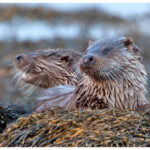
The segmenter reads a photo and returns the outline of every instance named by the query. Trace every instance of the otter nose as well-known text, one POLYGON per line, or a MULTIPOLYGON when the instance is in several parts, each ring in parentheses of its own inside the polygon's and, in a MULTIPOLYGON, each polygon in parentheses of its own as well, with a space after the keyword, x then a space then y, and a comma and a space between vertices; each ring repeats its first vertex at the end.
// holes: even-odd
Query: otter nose
POLYGON ((85 55, 87 56, 84 56, 82 60, 83 60, 83 63, 93 63, 94 61, 94 56, 90 55, 85 55))
POLYGON ((16 56, 16 60, 19 60, 23 58, 23 55, 20 54, 16 56))

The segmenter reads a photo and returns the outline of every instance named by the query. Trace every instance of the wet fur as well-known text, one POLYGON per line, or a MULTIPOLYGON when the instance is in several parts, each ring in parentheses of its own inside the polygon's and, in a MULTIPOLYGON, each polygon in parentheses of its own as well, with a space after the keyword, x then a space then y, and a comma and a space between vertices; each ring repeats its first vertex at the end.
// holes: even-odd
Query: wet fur
MULTIPOLYGON (((94 54, 95 61, 94 65, 86 65, 82 63, 82 59, 80 60, 79 65, 81 72, 83 72, 83 76, 81 80, 73 92, 69 93, 67 97, 61 99, 61 101, 67 102, 67 105, 62 106, 67 109, 78 108, 85 109, 89 108, 93 109, 114 108, 135 110, 141 106, 148 103, 147 99, 146 99, 145 95, 147 91, 146 87, 147 79, 147 74, 144 67, 142 60, 141 51, 133 42, 130 38, 120 37, 113 38, 108 38, 96 41, 91 44, 87 49, 87 53, 86 55, 90 54, 94 54), (107 53, 103 53, 106 49, 107 53), (93 49, 95 50, 93 53, 93 49), (69 97, 69 102, 68 100, 69 97)), ((49 95, 49 101, 54 100, 49 95)), ((48 106, 52 108, 52 103, 48 106)), ((55 99, 57 99, 57 94, 55 99)), ((63 93, 62 96, 63 98, 63 93)))
POLYGON ((147 79, 147 75, 142 61, 142 57, 140 53, 140 49, 129 39, 122 37, 124 38, 110 38, 94 42, 94 43, 89 46, 87 54, 91 54, 92 49, 96 48, 105 50, 110 48, 110 52, 108 52, 107 56, 100 54, 94 52, 96 59, 96 63, 92 66, 88 68, 82 67, 81 61, 79 64, 81 71, 87 73, 83 78, 83 80, 77 87, 71 98, 71 101, 75 101, 76 108, 90 108, 95 109, 108 108, 131 109, 135 109, 140 106, 144 104, 148 103, 146 99, 145 95, 147 91, 146 87, 147 79), (89 68, 90 72, 86 72, 89 68))
POLYGON ((17 84, 18 84, 24 80, 25 83, 27 83, 44 88, 48 88, 53 87, 59 85, 67 85, 65 84, 72 85, 76 85, 78 81, 79 78, 81 77, 77 65, 78 60, 83 56, 79 53, 74 50, 56 49, 57 50, 52 49, 54 50, 39 50, 31 53, 25 54, 23 55, 24 59, 18 62, 16 62, 16 72, 15 77, 18 77, 18 81, 17 84), (26 79, 23 79, 23 73, 24 74, 26 75, 26 79))

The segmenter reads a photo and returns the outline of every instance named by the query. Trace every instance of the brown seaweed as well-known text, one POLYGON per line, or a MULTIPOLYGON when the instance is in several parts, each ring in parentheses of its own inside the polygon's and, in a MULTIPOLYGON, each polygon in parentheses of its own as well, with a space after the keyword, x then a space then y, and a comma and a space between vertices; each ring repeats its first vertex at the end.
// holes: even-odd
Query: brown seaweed
POLYGON ((12 124, 8 126, 4 133, 0 135, 0 146, 17 146, 28 147, 30 146, 35 147, 39 147, 56 146, 58 147, 63 146, 94 147, 102 146, 121 147, 150 146, 150 118, 149 120, 150 111, 144 114, 140 114, 132 111, 122 111, 109 109, 99 110, 75 110, 69 111, 58 108, 54 110, 50 110, 44 113, 35 113, 27 117, 20 117, 17 121, 17 123, 12 124))

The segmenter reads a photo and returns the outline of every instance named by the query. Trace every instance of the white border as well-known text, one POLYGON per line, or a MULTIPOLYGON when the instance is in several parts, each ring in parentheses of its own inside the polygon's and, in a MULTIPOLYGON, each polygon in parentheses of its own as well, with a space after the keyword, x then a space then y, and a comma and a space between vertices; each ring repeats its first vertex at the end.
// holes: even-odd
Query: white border
POLYGON ((29 0, 0 0, 0 3, 150 3, 150 0, 137 0, 139 1, 135 0, 31 0, 33 1, 29 0))

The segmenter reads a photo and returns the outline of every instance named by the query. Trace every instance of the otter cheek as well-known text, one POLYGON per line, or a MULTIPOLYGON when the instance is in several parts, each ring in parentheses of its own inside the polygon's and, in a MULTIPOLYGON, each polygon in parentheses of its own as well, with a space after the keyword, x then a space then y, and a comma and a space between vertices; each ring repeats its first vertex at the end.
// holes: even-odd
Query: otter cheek
POLYGON ((34 73, 38 73, 42 72, 42 69, 40 67, 36 67, 31 71, 34 73))
POLYGON ((24 82, 28 83, 32 83, 33 81, 33 76, 30 74, 23 73, 22 78, 24 82))
POLYGON ((42 70, 40 67, 36 67, 35 69, 35 73, 39 73, 43 71, 42 70))

